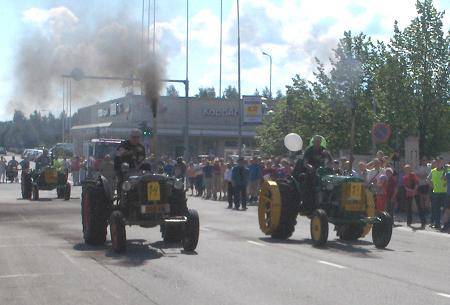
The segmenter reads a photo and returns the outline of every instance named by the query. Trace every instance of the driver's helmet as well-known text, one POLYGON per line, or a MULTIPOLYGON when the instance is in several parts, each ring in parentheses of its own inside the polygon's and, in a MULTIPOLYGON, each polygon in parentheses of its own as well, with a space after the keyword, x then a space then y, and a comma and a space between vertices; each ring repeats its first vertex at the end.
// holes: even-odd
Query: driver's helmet
POLYGON ((314 135, 311 139, 309 144, 311 145, 309 146, 314 146, 314 141, 318 136, 321 140, 321 146, 326 149, 327 148, 327 144, 326 140, 323 136, 319 135, 314 135))

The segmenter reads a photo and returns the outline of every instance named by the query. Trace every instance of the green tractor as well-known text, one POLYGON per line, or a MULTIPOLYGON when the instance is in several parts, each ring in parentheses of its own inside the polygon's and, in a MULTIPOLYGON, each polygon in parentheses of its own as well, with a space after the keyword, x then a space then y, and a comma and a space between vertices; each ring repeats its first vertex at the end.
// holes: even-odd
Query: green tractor
POLYGON ((375 212, 374 196, 362 179, 351 176, 334 175, 331 169, 321 167, 312 173, 304 172, 296 177, 292 176, 274 181, 264 181, 261 188, 258 211, 259 224, 262 232, 276 239, 288 239, 294 232, 298 214, 310 218, 310 233, 315 246, 324 246, 328 239, 329 223, 334 224, 337 235, 341 240, 347 241, 356 240, 365 236, 372 230, 372 238, 374 245, 378 248, 386 248, 391 239, 393 222, 392 217, 386 212, 375 212))
POLYGON ((70 200, 71 190, 71 186, 68 180, 68 174, 64 171, 51 166, 48 166, 39 170, 26 170, 22 172, 21 185, 21 193, 23 199, 30 199, 35 201, 39 200, 39 190, 46 190, 48 191, 56 189, 58 199, 70 200))

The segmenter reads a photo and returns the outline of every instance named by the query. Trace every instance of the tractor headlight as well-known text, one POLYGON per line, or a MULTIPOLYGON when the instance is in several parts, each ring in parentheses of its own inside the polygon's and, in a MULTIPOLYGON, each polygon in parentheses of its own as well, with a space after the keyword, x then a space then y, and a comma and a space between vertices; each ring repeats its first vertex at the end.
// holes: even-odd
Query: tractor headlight
POLYGON ((132 184, 128 181, 124 181, 122 185, 122 190, 126 192, 130 191, 132 186, 132 184))
POLYGON ((184 188, 184 184, 182 180, 177 180, 176 182, 175 180, 174 187, 175 189, 179 190, 183 190, 184 188))

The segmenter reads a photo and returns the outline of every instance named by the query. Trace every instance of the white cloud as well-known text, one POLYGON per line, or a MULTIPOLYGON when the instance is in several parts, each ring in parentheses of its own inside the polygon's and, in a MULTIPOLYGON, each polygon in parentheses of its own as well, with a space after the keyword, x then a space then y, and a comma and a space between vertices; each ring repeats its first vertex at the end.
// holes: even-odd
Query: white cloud
POLYGON ((78 23, 78 17, 69 9, 65 7, 58 7, 52 8, 47 10, 34 7, 24 11, 22 15, 22 20, 25 22, 41 25, 47 22, 54 22, 59 19, 63 19, 65 22, 72 23, 78 23))

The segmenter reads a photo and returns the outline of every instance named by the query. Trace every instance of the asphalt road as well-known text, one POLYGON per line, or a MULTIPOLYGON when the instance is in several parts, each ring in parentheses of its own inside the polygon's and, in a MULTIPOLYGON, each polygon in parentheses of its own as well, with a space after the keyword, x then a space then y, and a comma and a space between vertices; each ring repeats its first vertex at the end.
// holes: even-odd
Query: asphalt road
POLYGON ((40 202, 19 200, 19 185, 0 184, 0 304, 9 305, 48 304, 52 305, 121 304, 209 304, 306 304, 311 305, 346 304, 382 305, 450 304, 450 235, 427 231, 416 231, 403 227, 395 228, 388 250, 378 250, 372 245, 370 236, 357 242, 343 243, 335 239, 335 233, 330 231, 330 240, 324 249, 313 248, 309 239, 309 222, 305 217, 300 218, 293 237, 285 242, 276 242, 263 236, 258 227, 256 207, 251 207, 246 211, 234 211, 225 209, 226 204, 189 197, 189 205, 199 211, 201 224, 200 242, 195 254, 185 254, 175 245, 166 245, 161 242, 159 228, 145 229, 138 227, 127 227, 128 251, 123 255, 112 254, 109 241, 104 247, 87 247, 82 242, 80 215, 80 189, 75 186, 72 200, 68 202, 56 199, 56 192, 42 192, 40 202))

